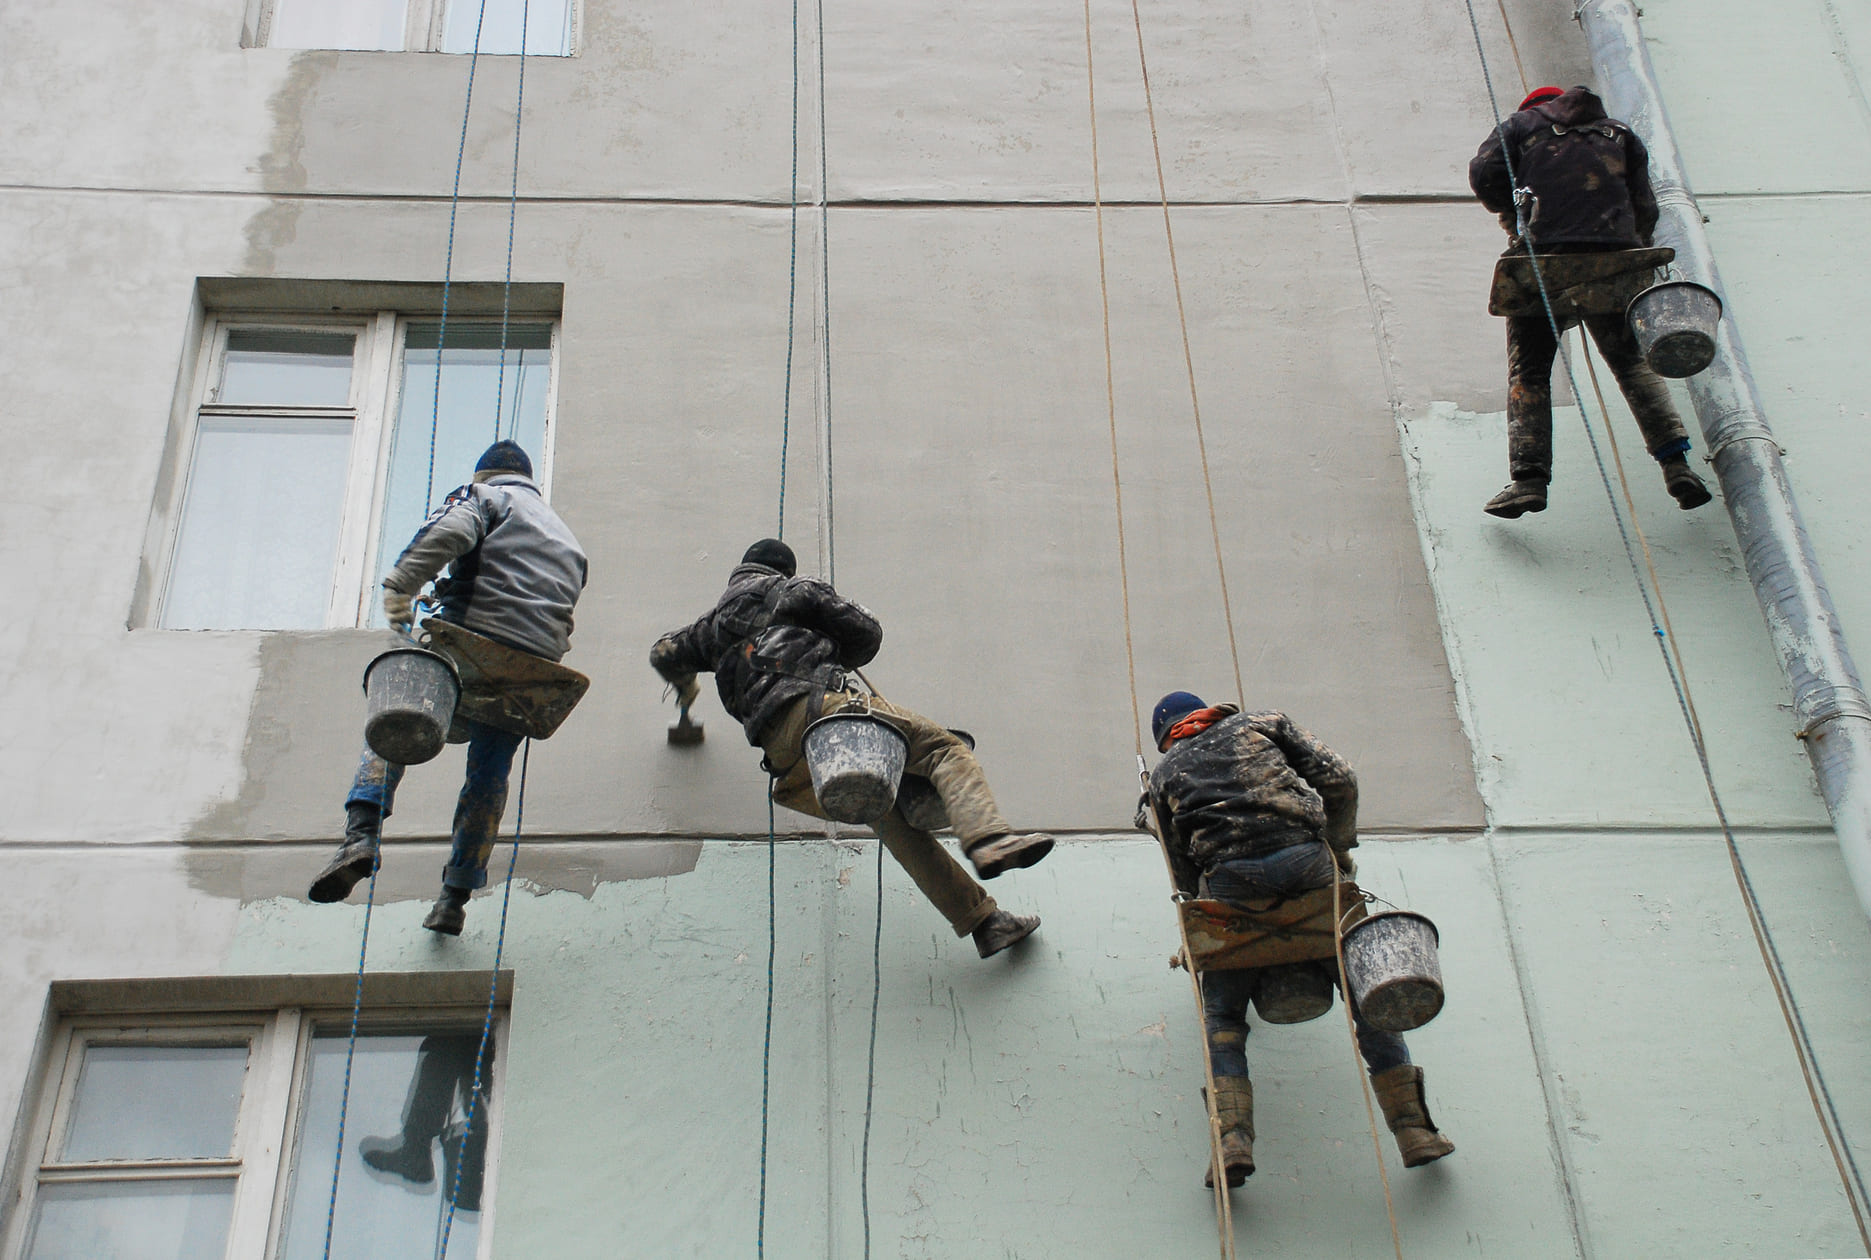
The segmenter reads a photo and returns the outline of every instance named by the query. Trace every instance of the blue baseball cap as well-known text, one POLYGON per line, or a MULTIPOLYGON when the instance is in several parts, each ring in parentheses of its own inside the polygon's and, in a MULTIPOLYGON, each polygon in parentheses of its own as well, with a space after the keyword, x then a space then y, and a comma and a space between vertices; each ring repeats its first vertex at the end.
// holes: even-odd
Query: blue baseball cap
POLYGON ((1188 691, 1175 691, 1164 696, 1154 707, 1152 719, 1152 733, 1158 749, 1162 751, 1164 738, 1168 731, 1177 721, 1193 712, 1208 707, 1201 698, 1188 691))

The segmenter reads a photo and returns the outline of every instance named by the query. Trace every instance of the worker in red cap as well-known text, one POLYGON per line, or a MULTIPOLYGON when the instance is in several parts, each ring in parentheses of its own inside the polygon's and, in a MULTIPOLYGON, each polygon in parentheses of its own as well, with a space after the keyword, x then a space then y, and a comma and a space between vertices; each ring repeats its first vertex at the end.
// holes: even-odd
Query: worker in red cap
MULTIPOLYGON (((1600 99, 1586 87, 1542 86, 1527 94, 1518 111, 1489 133, 1469 167, 1470 186, 1485 206, 1497 214, 1510 239, 1507 255, 1549 255, 1649 248, 1660 213, 1648 177, 1648 151, 1627 125, 1608 117, 1600 99)), ((1547 310, 1507 317, 1509 378, 1508 433, 1511 483, 1484 506, 1487 513, 1509 519, 1545 509, 1552 466, 1551 373, 1558 345, 1547 310)), ((1663 381, 1647 364, 1622 311, 1581 316, 1637 420, 1649 453, 1659 462, 1667 491, 1685 511, 1708 503, 1712 494, 1686 461, 1691 442, 1663 381)), ((1579 320, 1560 315, 1560 332, 1579 320)))

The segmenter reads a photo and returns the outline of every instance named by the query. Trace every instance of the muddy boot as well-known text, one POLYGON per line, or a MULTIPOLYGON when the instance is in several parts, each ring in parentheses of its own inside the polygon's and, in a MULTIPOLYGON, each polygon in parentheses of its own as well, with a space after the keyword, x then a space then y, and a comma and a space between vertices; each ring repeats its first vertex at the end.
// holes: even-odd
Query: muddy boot
MULTIPOLYGON (((1215 1110, 1221 1126, 1221 1154, 1226 1183, 1230 1187, 1239 1187, 1255 1170, 1252 1147, 1255 1134, 1253 1118, 1253 1087, 1249 1077, 1216 1076, 1215 1110)), ((1215 1186, 1212 1162, 1203 1182, 1209 1189, 1215 1186)))
POLYGON ((1009 870, 1033 866, 1045 857, 1053 848, 1054 840, 1041 832, 1022 835, 1009 833, 981 840, 966 851, 981 880, 993 879, 1009 870))
POLYGON ((1454 1144, 1437 1130, 1427 1111, 1423 1088, 1423 1069, 1411 1064, 1402 1064, 1374 1075, 1371 1079, 1387 1123, 1395 1137, 1405 1167, 1415 1167, 1435 1161, 1453 1152, 1454 1144))
POLYGON ((465 924, 465 908, 470 896, 469 890, 445 886, 422 925, 425 929, 448 936, 459 936, 465 924))
POLYGON ((336 854, 310 885, 307 898, 314 903, 331 903, 343 901, 358 882, 369 878, 376 870, 379 864, 381 812, 377 805, 368 803, 347 804, 347 820, 344 837, 336 854))
POLYGON ((1691 510, 1711 502, 1712 495, 1704 482, 1689 466, 1685 457, 1679 456, 1659 462, 1668 492, 1683 510, 1691 510))
POLYGON ((1039 916, 1020 916, 998 909, 972 932, 980 957, 987 958, 1019 942, 1031 934, 1040 924, 1039 916))
POLYGON ((1547 482, 1529 479, 1516 479, 1486 503, 1484 513, 1507 519, 1517 518, 1524 514, 1545 511, 1547 504, 1547 482))
POLYGON ((397 1137, 367 1137, 358 1145, 363 1161, 372 1169, 393 1175, 413 1185, 428 1185, 434 1180, 434 1168, 430 1141, 417 1141, 405 1133, 397 1137))

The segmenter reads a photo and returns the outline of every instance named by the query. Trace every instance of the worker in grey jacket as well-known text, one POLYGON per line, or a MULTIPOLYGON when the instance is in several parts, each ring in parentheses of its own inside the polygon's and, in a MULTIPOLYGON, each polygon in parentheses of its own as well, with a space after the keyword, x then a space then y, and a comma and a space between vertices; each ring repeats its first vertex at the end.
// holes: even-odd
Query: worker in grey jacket
MULTIPOLYGON (((577 540, 542 497, 526 453, 513 441, 501 441, 488 448, 476 465, 472 483, 454 490, 418 531, 383 582, 383 606, 392 626, 407 627, 414 621, 414 598, 432 579, 439 617, 512 648, 555 662, 568 650, 575 605, 587 579, 587 560, 577 540)), ((512 761, 524 735, 471 720, 465 780, 454 815, 451 856, 443 871, 443 888, 423 927, 449 936, 461 933, 470 892, 486 884, 486 866, 504 810, 512 761)), ((310 886, 310 901, 340 902, 379 866, 381 821, 389 815, 404 766, 384 761, 366 745, 346 803, 347 823, 339 850, 310 886)))

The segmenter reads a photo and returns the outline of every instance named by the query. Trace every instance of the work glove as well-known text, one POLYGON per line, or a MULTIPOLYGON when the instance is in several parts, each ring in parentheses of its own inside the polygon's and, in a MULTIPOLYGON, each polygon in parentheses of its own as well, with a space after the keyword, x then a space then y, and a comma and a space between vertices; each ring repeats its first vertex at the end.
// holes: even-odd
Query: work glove
POLYGON ((413 598, 409 595, 386 587, 383 592, 382 603, 386 618, 393 627, 406 627, 413 624, 414 616, 413 598))
POLYGON ((700 688, 697 675, 691 673, 672 683, 675 691, 676 701, 680 709, 687 710, 699 696, 700 688))
POLYGON ((1153 832, 1152 808, 1148 792, 1140 793, 1133 819, 1133 827, 1140 831, 1153 832))

